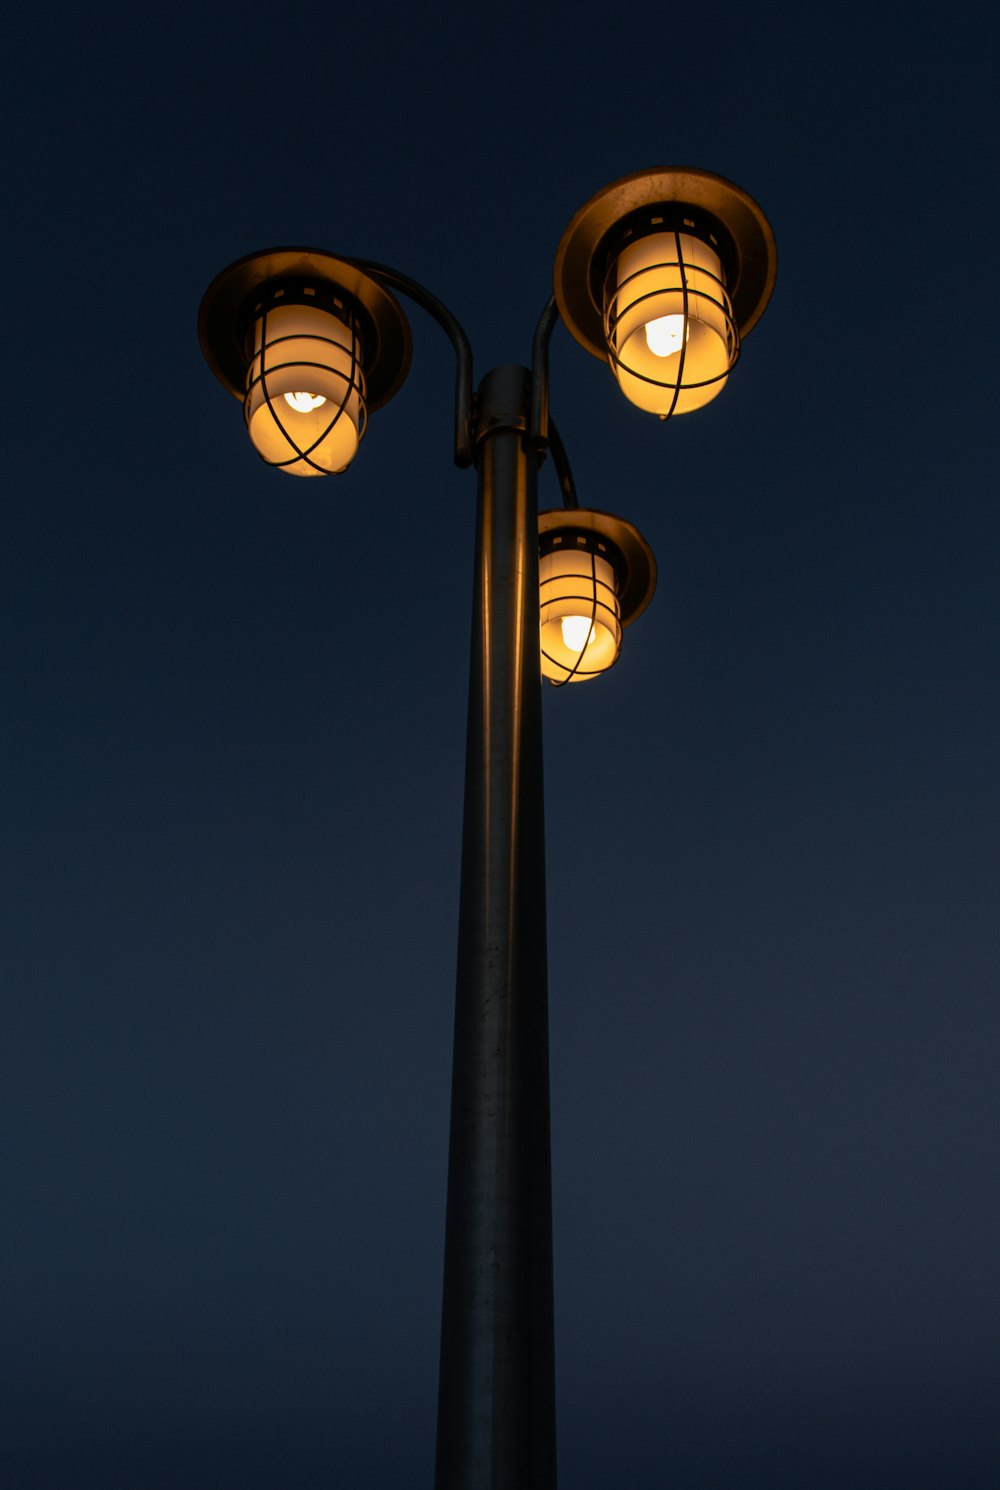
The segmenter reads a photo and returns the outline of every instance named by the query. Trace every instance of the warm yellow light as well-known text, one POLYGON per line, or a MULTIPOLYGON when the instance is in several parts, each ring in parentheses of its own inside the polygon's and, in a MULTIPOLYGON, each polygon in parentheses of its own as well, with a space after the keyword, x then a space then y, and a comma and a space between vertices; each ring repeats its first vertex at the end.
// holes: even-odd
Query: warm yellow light
POLYGON ((651 352, 658 357, 665 358, 679 351, 685 336, 685 317, 681 314, 660 317, 646 323, 644 328, 647 344, 651 352))
POLYGON ((612 272, 607 311, 610 362, 625 396, 638 407, 663 416, 691 411, 711 401, 722 389, 737 352, 736 334, 718 255, 709 243, 686 232, 653 232, 629 244, 620 254, 612 272))
POLYGON ((342 472, 354 457, 359 442, 363 416, 364 381, 357 341, 350 327, 330 311, 309 304, 279 304, 261 314, 254 325, 252 358, 248 369, 245 414, 251 439, 266 462, 299 477, 342 472))
POLYGON ((287 392, 283 395, 286 403, 297 412, 308 412, 327 403, 325 397, 304 391, 296 391, 294 392, 287 392))
POLYGON ((557 683, 584 681, 607 669, 617 660, 621 640, 620 612, 615 571, 602 541, 597 544, 604 552, 594 552, 594 544, 579 543, 570 531, 539 558, 541 671, 544 676, 557 683))
POLYGON ((589 616, 564 616, 561 621, 561 629, 563 641, 570 650, 580 652, 596 639, 596 633, 589 616))

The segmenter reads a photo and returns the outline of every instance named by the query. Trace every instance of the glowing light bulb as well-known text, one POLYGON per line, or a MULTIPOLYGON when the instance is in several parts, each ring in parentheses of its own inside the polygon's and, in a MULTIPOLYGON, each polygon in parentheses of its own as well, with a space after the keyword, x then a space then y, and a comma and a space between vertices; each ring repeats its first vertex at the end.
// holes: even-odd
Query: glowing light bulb
POLYGON ((674 354, 680 350, 683 342, 689 335, 689 328, 685 329, 685 316, 681 314, 674 314, 654 319, 646 323, 644 328, 648 347, 654 355, 665 358, 674 354))
POLYGON ((327 401, 324 396, 303 391, 301 392, 287 392, 283 396, 287 404, 295 411, 307 413, 323 405, 327 401))
POLYGON ((595 631, 589 617, 567 616, 561 619, 562 638, 566 646, 571 650, 578 653, 583 651, 595 638, 595 631))

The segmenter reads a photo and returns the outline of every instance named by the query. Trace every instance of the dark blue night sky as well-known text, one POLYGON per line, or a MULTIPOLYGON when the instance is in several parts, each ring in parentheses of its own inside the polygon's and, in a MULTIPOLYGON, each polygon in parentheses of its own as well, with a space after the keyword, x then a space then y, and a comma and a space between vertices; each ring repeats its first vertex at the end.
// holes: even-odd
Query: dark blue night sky
MULTIPOLYGON (((609 676, 545 695, 558 1423, 561 1490, 991 1490, 1000 1482, 998 1196, 1000 618, 994 26, 983 7, 572 8, 514 3, 496 10, 225 6, 25 12, 6 24, 5 492, 2 555, 2 894, 0 1488, 22 1490, 412 1490, 433 1478, 475 478, 451 465, 452 355, 435 325, 413 308, 414 368, 343 477, 298 483, 264 468, 201 354, 194 325, 203 289, 224 264, 266 245, 304 243, 397 265, 445 299, 470 332, 478 369, 526 360, 563 228, 598 187, 642 167, 688 163, 731 177, 762 203, 779 243, 776 293, 721 398, 665 425, 624 403, 608 371, 556 328, 552 400, 583 502, 628 517, 655 549, 661 584, 609 676)), ((548 467, 540 501, 560 502, 548 467)))

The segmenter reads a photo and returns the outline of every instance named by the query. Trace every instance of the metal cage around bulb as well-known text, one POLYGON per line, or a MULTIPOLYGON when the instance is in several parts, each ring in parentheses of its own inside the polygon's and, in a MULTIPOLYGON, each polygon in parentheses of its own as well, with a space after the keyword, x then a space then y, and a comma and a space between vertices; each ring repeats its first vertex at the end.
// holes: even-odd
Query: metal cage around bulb
POLYGON ((588 509, 570 508, 539 513, 540 672, 556 686, 593 679, 613 666, 621 653, 622 631, 647 605, 656 585, 656 564, 649 546, 632 525, 612 515, 588 509))
POLYGON ((720 393, 740 353, 741 343, 764 311, 774 284, 777 262, 773 233, 759 205, 727 179, 691 168, 663 168, 628 176, 602 189, 575 214, 560 243, 553 272, 558 310, 571 333, 586 350, 609 364, 626 398, 663 419, 701 407, 720 393))
POLYGON ((625 396, 636 406, 665 418, 701 407, 720 393, 739 355, 740 339, 726 287, 724 232, 710 219, 659 206, 632 215, 620 227, 608 252, 602 294, 605 339, 609 363, 625 396))
POLYGON ((247 256, 222 272, 205 293, 199 317, 199 332, 206 360, 224 386, 243 402, 246 426, 257 453, 269 466, 300 477, 342 472, 351 462, 368 427, 369 412, 387 402, 400 387, 409 367, 411 344, 408 323, 395 297, 373 277, 349 261, 311 249, 274 249, 247 256))
POLYGON ((353 303, 329 284, 288 280, 269 283, 250 311, 251 326, 247 331, 249 360, 243 413, 253 445, 265 463, 295 476, 331 475, 347 469, 368 426, 359 316, 353 303))
POLYGON ((620 655, 622 629, 620 618, 618 554, 598 534, 568 530, 540 534, 539 555, 540 642, 542 674, 557 685, 588 680, 611 667, 620 655))

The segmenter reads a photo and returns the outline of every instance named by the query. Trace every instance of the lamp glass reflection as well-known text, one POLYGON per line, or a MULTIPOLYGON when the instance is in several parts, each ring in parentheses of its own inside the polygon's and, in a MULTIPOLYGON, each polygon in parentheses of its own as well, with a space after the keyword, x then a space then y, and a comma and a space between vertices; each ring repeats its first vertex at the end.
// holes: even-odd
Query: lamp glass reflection
POLYGON ((264 460, 288 473, 303 476, 332 474, 344 470, 354 457, 359 442, 364 388, 359 349, 351 328, 330 312, 312 305, 290 304, 270 308, 254 322, 253 353, 248 371, 245 413, 251 440, 264 460))
POLYGON ((609 558, 584 547, 570 533, 556 542, 551 550, 539 555, 541 673, 555 683, 584 681, 606 670, 617 660, 621 642, 620 612, 615 571, 609 558))
POLYGON ((710 244, 689 233, 653 232, 629 244, 621 251, 612 270, 613 288, 606 308, 610 361, 625 396, 638 407, 662 416, 692 411, 711 401, 722 390, 736 354, 735 329, 718 255, 710 244))

